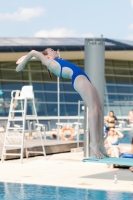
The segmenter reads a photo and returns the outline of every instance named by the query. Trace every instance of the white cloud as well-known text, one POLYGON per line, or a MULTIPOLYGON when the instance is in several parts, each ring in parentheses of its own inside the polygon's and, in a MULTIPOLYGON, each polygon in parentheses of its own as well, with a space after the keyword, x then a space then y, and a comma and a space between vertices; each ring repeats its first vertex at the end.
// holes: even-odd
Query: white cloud
POLYGON ((131 1, 131 5, 133 6, 133 0, 129 0, 131 1))
POLYGON ((129 29, 133 29, 133 24, 132 24, 127 28, 129 29))
POLYGON ((133 40, 133 34, 131 34, 127 36, 126 39, 129 40, 133 40))
MULTIPOLYGON (((129 29, 133 29, 133 24, 132 24, 127 28, 129 29)), ((130 0, 132 6, 133 8, 133 0, 130 0)))
POLYGON ((85 34, 81 35, 79 34, 74 30, 69 30, 65 28, 54 28, 56 29, 48 30, 44 29, 39 31, 34 34, 34 37, 51 37, 55 38, 59 37, 57 38, 62 37, 94 37, 94 35, 92 34, 85 34))
POLYGON ((25 21, 35 17, 39 17, 43 12, 44 14, 44 9, 40 7, 35 7, 37 8, 19 8, 18 11, 15 12, 11 14, 9 13, 0 13, 0 20, 5 20, 20 21, 25 21))

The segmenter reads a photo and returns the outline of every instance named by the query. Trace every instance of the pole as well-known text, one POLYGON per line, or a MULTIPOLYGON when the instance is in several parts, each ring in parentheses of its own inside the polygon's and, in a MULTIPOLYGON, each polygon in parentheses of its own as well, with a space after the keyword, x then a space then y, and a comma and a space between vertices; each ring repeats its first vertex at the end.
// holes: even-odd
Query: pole
POLYGON ((84 116, 85 120, 84 121, 84 157, 89 157, 90 155, 90 150, 89 145, 90 139, 89 130, 88 115, 89 111, 88 113, 88 108, 85 104, 85 109, 84 116))
MULTIPOLYGON (((105 57, 104 52, 105 54, 105 47, 104 40, 101 36, 101 38, 89 38, 85 39, 85 71, 87 75, 88 75, 92 83, 93 83, 97 90, 99 94, 102 106, 103 109, 104 107, 104 86, 105 80, 104 76, 105 64, 105 57)), ((92 154, 90 150, 90 153, 89 152, 89 146, 87 146, 86 146, 84 151, 87 151, 88 148, 88 154, 91 154, 92 154)), ((88 139, 86 134, 86 132, 84 137, 86 141, 88 139)), ((87 112, 86 111, 85 122, 87 117, 87 112)), ((91 141, 90 140, 88 145, 89 145, 91 141)), ((101 133, 104 131, 102 130, 100 131, 102 131, 101 133)), ((103 123, 102 126, 103 128, 103 123)), ((86 131, 86 126, 85 129, 86 131)), ((89 134, 91 134, 90 132, 89 134)), ((87 145, 87 143, 85 144, 87 145)))
POLYGON ((58 76, 57 78, 57 97, 58 105, 57 103, 58 111, 58 124, 57 129, 58 131, 57 130, 58 137, 57 137, 59 141, 59 130, 60 116, 60 81, 58 76))
POLYGON ((77 148, 79 148, 79 130, 80 116, 80 99, 78 102, 78 122, 77 135, 77 148))

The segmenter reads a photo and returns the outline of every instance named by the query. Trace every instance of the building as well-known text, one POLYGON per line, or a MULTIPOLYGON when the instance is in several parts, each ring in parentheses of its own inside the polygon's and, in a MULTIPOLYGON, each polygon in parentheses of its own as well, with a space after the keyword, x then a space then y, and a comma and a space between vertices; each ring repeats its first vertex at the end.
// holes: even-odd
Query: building
MULTIPOLYGON (((84 38, 0 38, 0 88, 4 93, 0 98, 0 120, 2 125, 7 119, 9 108, 3 106, 4 101, 5 103, 10 104, 12 90, 21 90, 22 86, 27 85, 33 85, 36 102, 37 111, 39 119, 42 123, 46 123, 49 129, 54 128, 57 121, 58 110, 57 101, 57 78, 52 74, 52 80, 49 76, 49 74, 45 66, 42 65, 40 61, 35 60, 31 60, 27 65, 23 71, 19 73, 15 72, 16 65, 15 63, 17 59, 26 54, 33 49, 40 51, 43 51, 45 48, 50 47, 54 49, 59 49, 62 57, 65 59, 69 60, 84 69, 84 38)), ((105 80, 104 113, 105 116, 110 110, 114 111, 116 116, 123 118, 127 116, 129 111, 133 108, 133 42, 117 40, 105 39, 105 80)), ((76 93, 71 85, 71 80, 63 79, 60 78, 60 120, 62 121, 73 122, 77 120, 78 110, 78 101, 81 100, 82 101, 81 97, 76 93)), ((32 106, 29 104, 27 113, 30 115, 32 111, 32 106)), ((83 114, 83 104, 81 104, 80 109, 81 116, 83 114)))

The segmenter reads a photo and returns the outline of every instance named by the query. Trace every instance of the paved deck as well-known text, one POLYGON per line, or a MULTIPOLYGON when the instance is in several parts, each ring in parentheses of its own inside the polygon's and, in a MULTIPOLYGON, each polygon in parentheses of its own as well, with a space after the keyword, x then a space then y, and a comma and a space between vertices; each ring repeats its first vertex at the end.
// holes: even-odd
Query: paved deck
POLYGON ((28 159, 24 159, 24 163, 20 165, 19 160, 9 160, 2 163, 0 161, 0 182, 13 182, 22 183, 37 184, 44 185, 59 186, 72 187, 96 189, 104 190, 123 191, 133 192, 133 173, 131 173, 129 169, 122 169, 116 168, 112 170, 108 168, 106 164, 86 163, 82 162, 83 156, 83 152, 76 153, 67 153, 55 154, 47 156, 46 159, 42 156, 34 157, 28 159), (116 185, 113 180, 114 176, 114 172, 117 172, 118 182, 116 185))

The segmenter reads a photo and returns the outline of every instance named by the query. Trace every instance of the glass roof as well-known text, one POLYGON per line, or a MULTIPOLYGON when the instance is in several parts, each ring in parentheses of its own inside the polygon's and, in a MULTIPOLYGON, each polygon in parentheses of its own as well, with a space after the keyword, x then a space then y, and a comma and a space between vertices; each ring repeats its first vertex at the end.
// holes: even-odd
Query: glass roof
MULTIPOLYGON (((33 49, 40 51, 41 51, 45 48, 50 47, 57 49, 58 48, 62 51, 79 51, 84 50, 84 46, 85 40, 84 38, 41 38, 31 37, 13 38, 5 37, 0 37, 0 52, 24 52, 29 51, 33 49)), ((133 41, 120 40, 116 40, 112 39, 104 38, 105 40, 105 49, 108 50, 132 50, 133 48, 133 41)))

